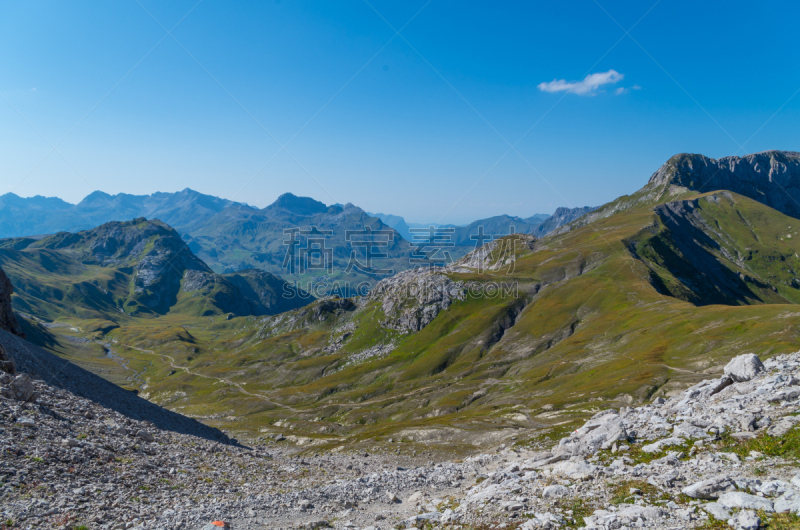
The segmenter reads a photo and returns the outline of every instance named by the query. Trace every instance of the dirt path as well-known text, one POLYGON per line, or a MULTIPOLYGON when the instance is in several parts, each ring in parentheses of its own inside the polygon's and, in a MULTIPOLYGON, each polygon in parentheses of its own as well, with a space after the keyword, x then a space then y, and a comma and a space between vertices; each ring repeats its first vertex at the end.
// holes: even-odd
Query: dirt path
POLYGON ((229 385, 234 387, 242 393, 246 395, 260 399, 278 407, 287 409, 296 412, 300 412, 299 410, 288 405, 282 404, 272 400, 263 394, 251 392, 247 390, 240 384, 227 379, 208 375, 192 371, 189 367, 185 366, 177 365, 174 358, 169 355, 161 353, 157 353, 152 350, 148 350, 128 345, 122 345, 128 348, 152 355, 157 355, 168 360, 171 368, 177 370, 182 370, 193 376, 209 379, 229 385))

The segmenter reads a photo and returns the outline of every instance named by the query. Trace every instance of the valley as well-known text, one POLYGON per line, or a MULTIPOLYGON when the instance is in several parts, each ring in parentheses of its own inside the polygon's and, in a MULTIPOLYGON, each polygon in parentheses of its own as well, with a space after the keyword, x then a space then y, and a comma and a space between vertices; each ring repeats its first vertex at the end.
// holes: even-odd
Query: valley
POLYGON ((2 240, 0 262, 16 286, 15 307, 26 319, 29 338, 159 404, 235 433, 254 437, 291 436, 307 446, 323 449, 396 437, 468 449, 514 436, 533 439, 560 434, 595 411, 667 396, 718 370, 730 356, 747 349, 766 356, 791 351, 798 339, 800 289, 797 220, 734 191, 704 192, 679 186, 681 161, 673 158, 656 175, 678 170, 669 182, 655 178, 637 194, 603 207, 592 222, 580 220, 549 236, 509 235, 441 269, 410 270, 379 281, 368 295, 354 298, 282 298, 279 277, 259 284, 260 298, 242 290, 244 272, 216 275, 163 225, 145 220, 103 226, 74 237, 2 240), (126 234, 127 247, 110 243, 113 234, 126 234), (158 235, 151 250, 143 242, 158 235), (151 265, 168 259, 170 266, 151 265))
MULTIPOLYGON (((0 282, 0 361, 19 375, 0 375, 1 403, 10 455, 34 455, 13 465, 27 476, 44 477, 46 460, 74 494, 40 488, 32 504, 12 490, 4 494, 14 519, 85 522, 115 529, 114 520, 139 528, 185 528, 220 517, 237 528, 353 526, 385 522, 401 527, 466 525, 470 529, 509 520, 522 529, 634 524, 650 528, 702 527, 724 516, 738 529, 756 516, 772 524, 797 523, 795 389, 800 333, 800 223, 790 205, 773 198, 749 170, 770 167, 759 179, 787 173, 800 180, 800 154, 771 151, 729 161, 728 189, 707 190, 688 174, 709 165, 688 154, 670 158, 642 189, 569 221, 570 211, 556 212, 549 234, 536 235, 548 219, 524 232, 494 238, 442 267, 406 268, 378 279, 364 293, 311 294, 271 272, 248 266, 219 274, 202 260, 203 250, 163 221, 143 218, 105 223, 88 230, 0 240, 0 266, 11 282, 0 282), (174 498, 167 486, 185 491, 193 500, 158 514, 150 506, 174 498), (786 468, 761 481, 761 462, 786 468), (58 432, 65 450, 46 444, 58 432), (121 491, 126 501, 110 501, 110 492, 121 491), (742 412, 726 410, 734 401, 742 412)), ((326 209, 311 199, 292 198, 293 222, 329 222, 331 215, 357 223, 381 223, 356 208, 326 209)), ((329 286, 347 277, 331 275, 329 286)))

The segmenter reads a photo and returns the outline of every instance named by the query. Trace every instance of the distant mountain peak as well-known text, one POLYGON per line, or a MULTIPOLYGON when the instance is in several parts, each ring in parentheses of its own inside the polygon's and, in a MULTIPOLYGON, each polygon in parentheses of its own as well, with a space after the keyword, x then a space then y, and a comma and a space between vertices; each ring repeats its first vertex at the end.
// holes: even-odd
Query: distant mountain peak
POLYGON ((272 209, 281 208, 297 215, 311 215, 325 212, 329 209, 325 204, 309 197, 299 197, 291 193, 284 193, 278 197, 278 199, 268 207, 272 209))
POLYGON ((96 190, 85 197, 81 202, 87 204, 101 199, 106 200, 110 199, 113 197, 107 193, 102 191, 96 190))

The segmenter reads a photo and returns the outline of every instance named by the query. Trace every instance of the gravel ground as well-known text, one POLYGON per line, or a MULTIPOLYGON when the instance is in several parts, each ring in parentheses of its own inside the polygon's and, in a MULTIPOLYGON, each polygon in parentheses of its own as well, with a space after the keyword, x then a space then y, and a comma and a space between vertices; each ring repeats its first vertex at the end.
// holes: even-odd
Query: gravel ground
POLYGON ((688 528, 708 523, 710 514, 736 528, 757 528, 776 512, 800 512, 800 475, 796 463, 756 453, 742 458, 724 449, 728 439, 746 440, 758 435, 783 436, 794 431, 800 393, 800 353, 773 358, 762 365, 755 357, 738 357, 726 376, 698 384, 674 398, 635 408, 603 411, 548 451, 503 447, 456 462, 401 461, 393 456, 344 451, 311 457, 297 457, 285 442, 248 447, 164 429, 24 374, 0 376, 0 510, 7 528, 137 528, 200 529, 217 520, 235 529, 292 528, 390 528, 419 527, 558 528, 580 526, 603 528, 688 528))

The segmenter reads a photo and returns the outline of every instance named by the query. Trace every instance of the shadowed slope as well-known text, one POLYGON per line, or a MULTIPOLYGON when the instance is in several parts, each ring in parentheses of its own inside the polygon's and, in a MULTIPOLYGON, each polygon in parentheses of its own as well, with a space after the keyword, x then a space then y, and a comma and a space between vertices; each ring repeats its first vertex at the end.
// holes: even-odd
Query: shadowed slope
POLYGON ((50 385, 67 390, 76 395, 83 397, 131 418, 151 422, 160 429, 196 436, 224 443, 233 443, 231 439, 222 432, 185 416, 166 410, 87 371, 5 331, 0 330, 0 343, 14 359, 17 369, 45 382, 50 385))

